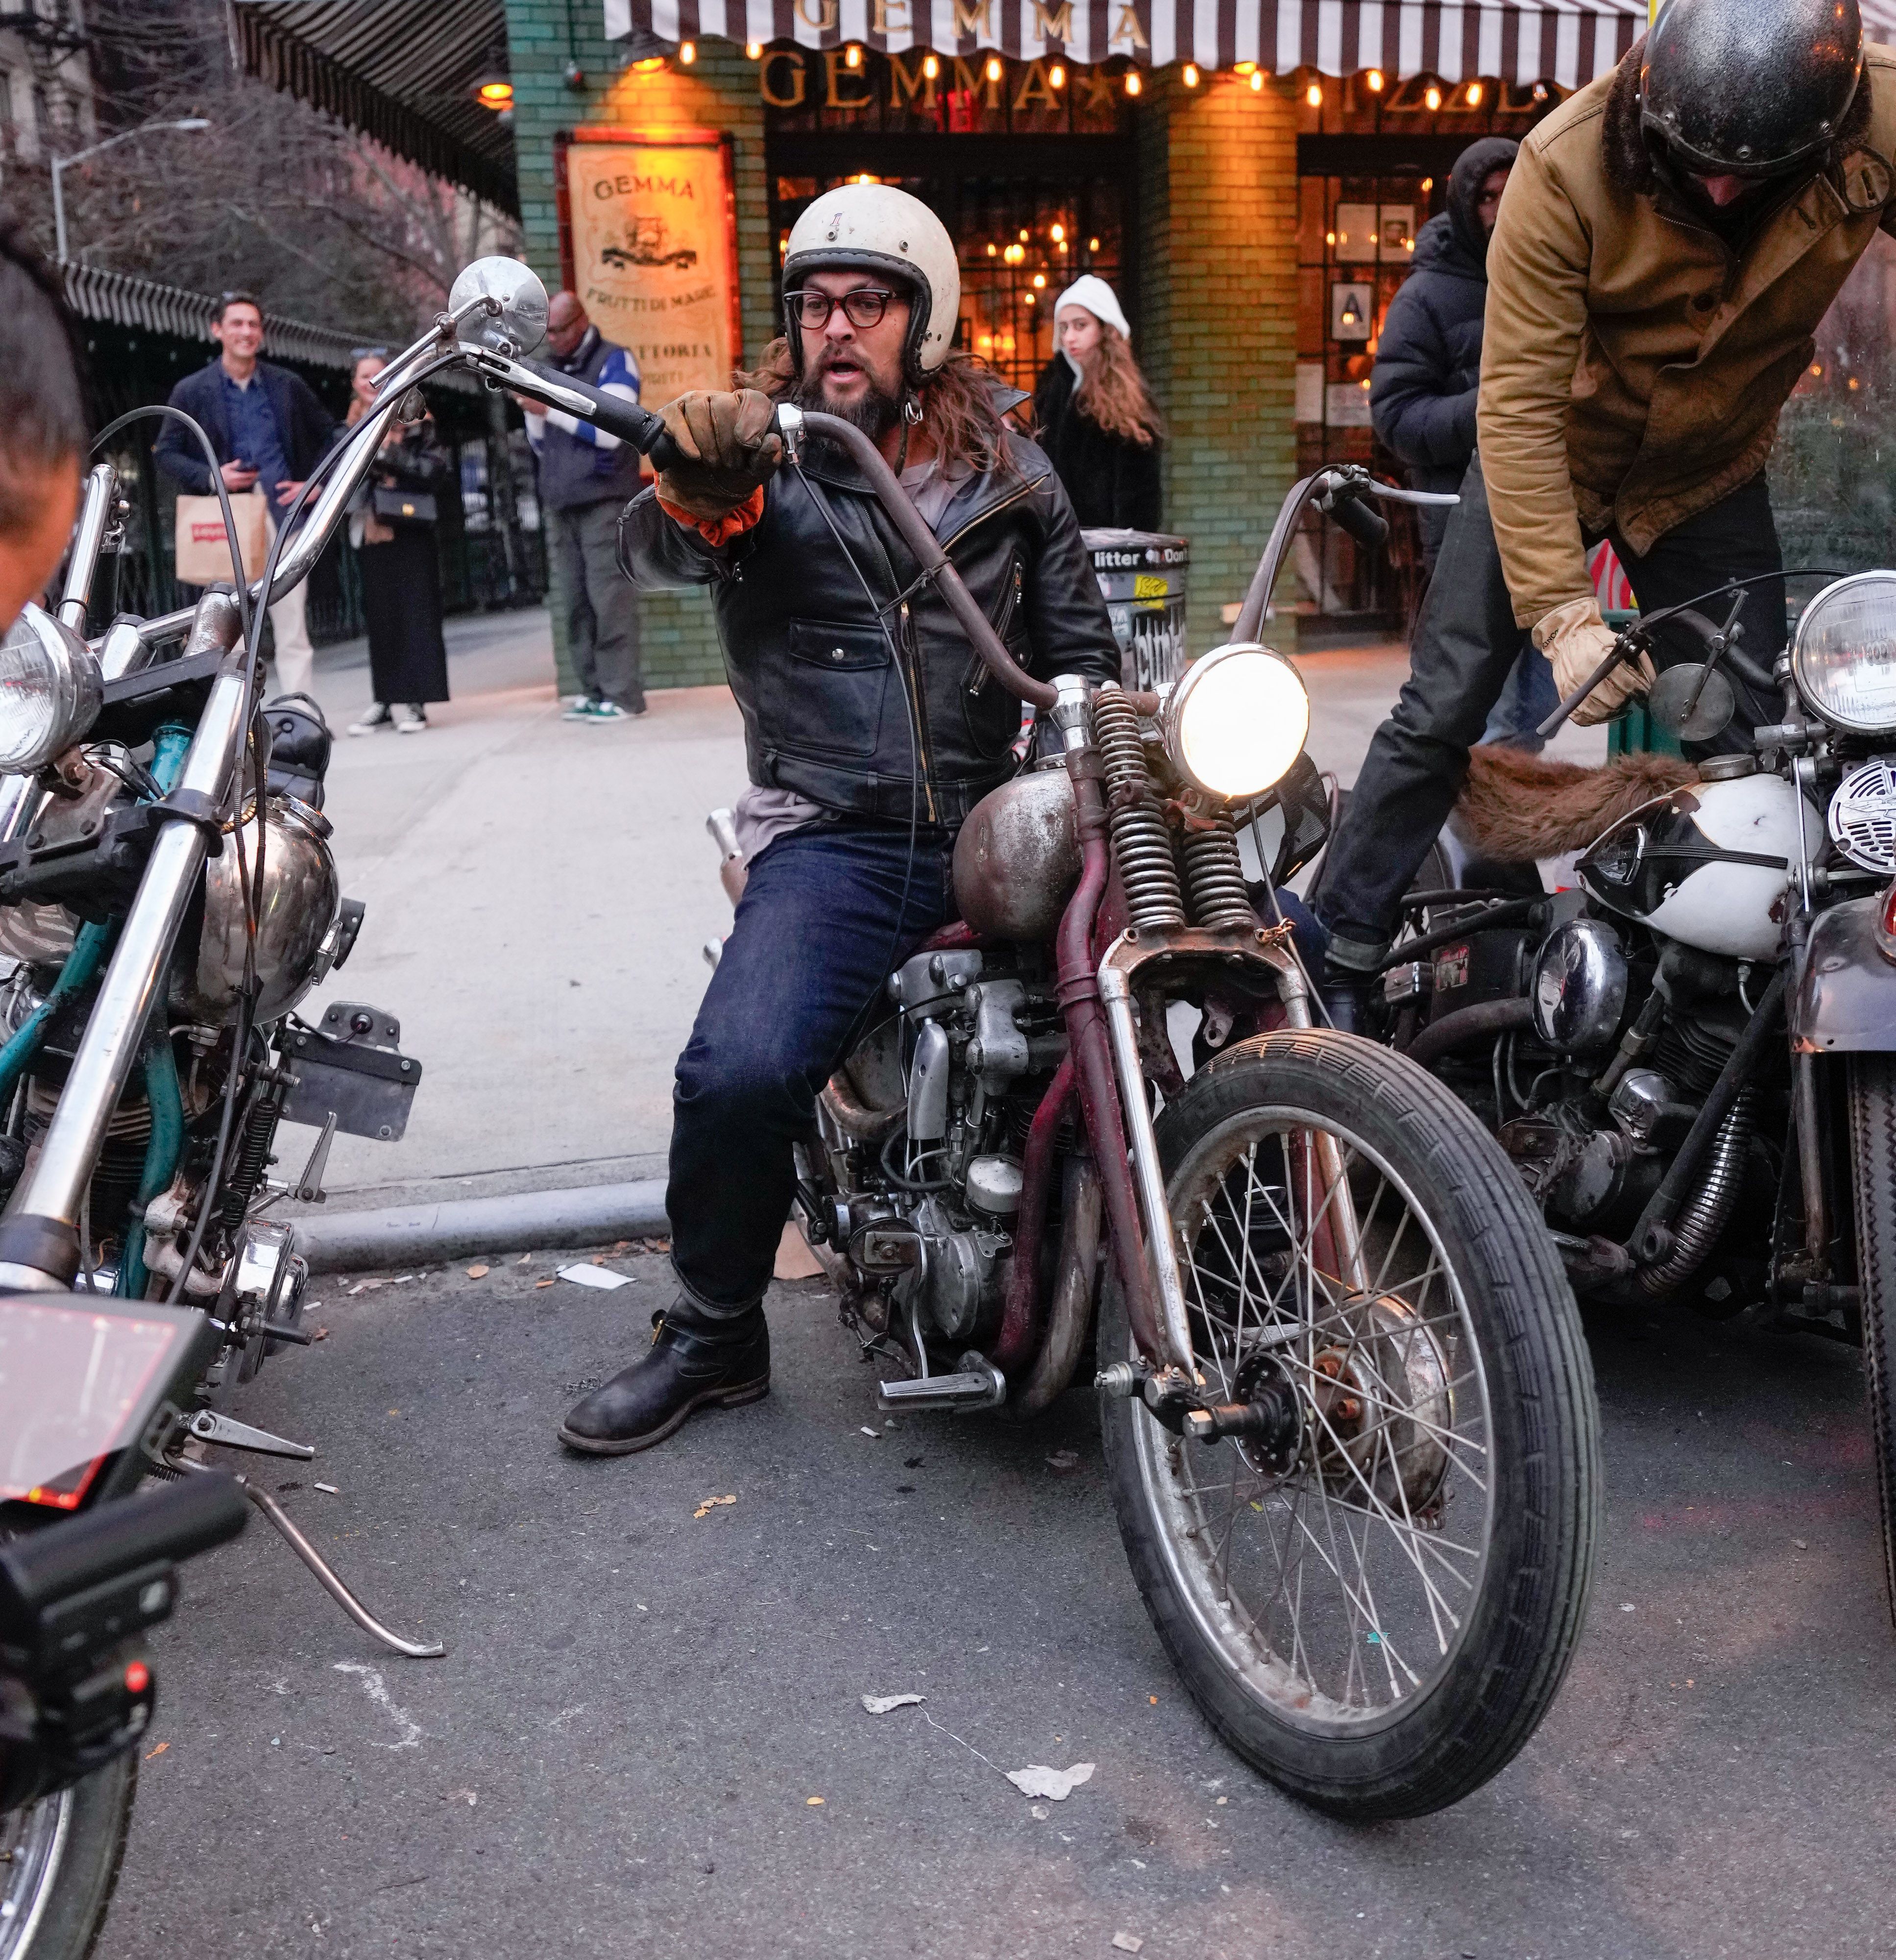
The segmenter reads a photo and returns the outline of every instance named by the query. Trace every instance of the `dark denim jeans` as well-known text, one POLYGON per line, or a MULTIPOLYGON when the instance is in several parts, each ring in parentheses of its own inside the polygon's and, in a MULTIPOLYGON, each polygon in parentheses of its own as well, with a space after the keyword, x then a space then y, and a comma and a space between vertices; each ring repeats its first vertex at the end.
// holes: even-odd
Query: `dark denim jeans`
MULTIPOLYGON (((1411 644, 1411 670, 1394 709, 1373 738, 1341 826, 1330 846, 1313 908, 1331 934, 1328 959, 1332 969, 1373 969, 1385 950, 1399 918, 1399 904, 1460 793, 1468 756, 1515 666, 1522 642, 1502 568, 1478 456, 1468 466, 1411 644)), ((1762 475, 1662 536, 1643 558, 1608 533, 1643 611, 1652 612, 1695 597, 1726 579, 1781 571, 1783 558, 1762 475)), ((1743 615, 1745 654, 1768 671, 1788 637, 1782 578, 1751 587, 1743 615)), ((1780 719, 1782 704, 1731 679, 1739 701, 1734 721, 1723 737, 1684 747, 1691 757, 1748 748, 1752 727, 1780 719)), ((1701 642, 1681 627, 1660 628, 1655 666, 1702 658, 1701 642)), ((1713 600, 1700 609, 1722 623, 1729 603, 1713 600)))
POLYGON ((844 1056, 849 1039, 899 962, 953 911, 949 845, 938 831, 920 832, 910 873, 908 829, 843 821, 781 837, 754 860, 733 928, 677 1068, 667 1201, 676 1267, 695 1308, 711 1320, 741 1314, 762 1298, 794 1194, 792 1144, 811 1128, 816 1096, 844 1056))

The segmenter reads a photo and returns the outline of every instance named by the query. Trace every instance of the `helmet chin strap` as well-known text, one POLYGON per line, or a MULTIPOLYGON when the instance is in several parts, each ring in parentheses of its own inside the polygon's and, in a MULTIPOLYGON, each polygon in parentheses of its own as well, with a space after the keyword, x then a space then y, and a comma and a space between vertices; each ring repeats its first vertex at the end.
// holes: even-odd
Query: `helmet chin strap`
POLYGON ((905 393, 901 411, 902 429, 898 456, 895 466, 895 473, 899 477, 906 465, 911 432, 923 422, 924 412, 918 396, 911 393, 905 393))

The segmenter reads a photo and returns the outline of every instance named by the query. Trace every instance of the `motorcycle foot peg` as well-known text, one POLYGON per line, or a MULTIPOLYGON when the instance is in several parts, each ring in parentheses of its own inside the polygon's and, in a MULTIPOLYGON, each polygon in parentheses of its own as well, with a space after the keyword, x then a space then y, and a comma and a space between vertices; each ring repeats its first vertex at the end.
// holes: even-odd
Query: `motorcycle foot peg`
POLYGON ((961 1357, 957 1373, 903 1381, 878 1382, 878 1407, 885 1411, 927 1410, 969 1411, 997 1408, 1006 1402, 1007 1382, 1000 1370, 978 1353, 971 1352, 961 1357))

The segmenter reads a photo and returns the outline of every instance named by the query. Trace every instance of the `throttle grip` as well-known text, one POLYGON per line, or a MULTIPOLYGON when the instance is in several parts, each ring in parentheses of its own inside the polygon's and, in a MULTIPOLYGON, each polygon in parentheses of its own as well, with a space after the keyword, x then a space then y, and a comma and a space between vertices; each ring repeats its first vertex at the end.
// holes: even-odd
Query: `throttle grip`
POLYGON ((1354 497, 1340 495, 1334 498, 1327 512, 1341 527, 1359 542, 1373 549, 1379 549, 1388 539, 1389 526, 1380 514, 1354 497))
POLYGON ((684 459, 659 414, 638 404, 606 393, 575 377, 522 358, 517 364, 565 392, 584 397, 587 403, 585 420, 641 451, 661 473, 684 459))

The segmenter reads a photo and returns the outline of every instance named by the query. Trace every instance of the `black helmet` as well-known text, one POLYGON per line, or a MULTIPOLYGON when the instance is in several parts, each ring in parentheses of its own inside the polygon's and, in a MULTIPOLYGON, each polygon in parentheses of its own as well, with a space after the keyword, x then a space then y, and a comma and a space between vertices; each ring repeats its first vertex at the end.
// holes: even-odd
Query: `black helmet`
POLYGON ((1853 101, 1863 69, 1863 36, 1858 0, 1669 0, 1644 43, 1640 86, 1642 127, 1649 142, 1662 142, 1678 166, 1692 173, 1764 177, 1783 173, 1819 155, 1834 140, 1853 101))

